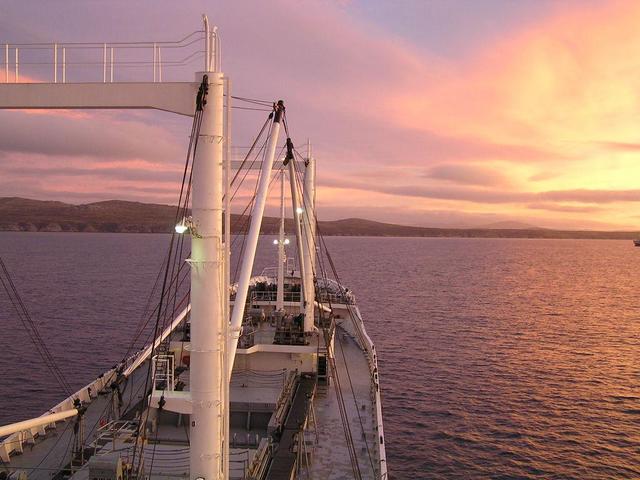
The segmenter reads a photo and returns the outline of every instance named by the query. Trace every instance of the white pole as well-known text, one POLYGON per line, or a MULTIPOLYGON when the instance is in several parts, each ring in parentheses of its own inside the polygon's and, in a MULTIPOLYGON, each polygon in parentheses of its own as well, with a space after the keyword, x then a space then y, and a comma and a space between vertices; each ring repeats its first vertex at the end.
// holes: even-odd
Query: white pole
POLYGON ((218 70, 218 60, 217 37, 217 28, 218 27, 214 26, 211 32, 210 43, 210 52, 211 58, 209 62, 211 67, 214 71, 218 70))
POLYGON ((161 53, 161 49, 158 45, 158 81, 161 82, 162 82, 162 66, 161 53))
POLYGON ((19 81, 19 50, 17 46, 15 49, 15 83, 18 83, 19 81))
POLYGON ((294 160, 292 157, 289 161, 289 174, 291 195, 292 199, 293 217, 296 233, 296 242, 298 253, 298 261, 301 281, 300 296, 300 312, 304 314, 305 297, 306 293, 305 288, 306 281, 305 276, 305 267, 303 257, 304 253, 303 242, 303 234, 301 226, 301 213, 302 211, 298 197, 298 191, 296 179, 296 172, 294 160))
POLYGON ((5 44, 5 82, 9 84, 9 44, 5 44))
POLYGON ((224 385, 228 379, 223 368, 223 359, 225 354, 223 304, 224 283, 223 279, 224 251, 222 242, 223 144, 223 77, 222 73, 204 72, 208 77, 208 89, 207 102, 202 111, 202 122, 196 155, 193 165, 192 198, 192 252, 189 262, 191 266, 191 342, 190 387, 192 403, 190 434, 190 479, 218 480, 224 478, 223 473, 224 418, 228 413, 224 385))
POLYGON ((7 425, 0 427, 0 437, 42 426, 51 424, 58 421, 77 415, 79 411, 76 409, 71 409, 56 413, 45 415, 31 419, 7 425))
POLYGON ((62 82, 65 83, 66 83, 66 48, 64 47, 62 47, 62 82))
POLYGON ((157 47, 155 42, 153 45, 153 83, 156 83, 156 74, 157 56, 157 47))
POLYGON ((103 45, 103 83, 106 83, 107 75, 107 47, 106 43, 104 44, 103 45))
POLYGON ((277 287, 276 310, 284 310, 284 272, 286 259, 285 254, 285 247, 284 243, 285 239, 285 230, 284 226, 285 220, 284 187, 285 175, 284 170, 281 172, 280 213, 280 224, 278 242, 278 259, 277 282, 277 287))
POLYGON ((208 18, 206 15, 203 15, 203 19, 205 32, 205 57, 204 61, 205 61, 204 65, 205 71, 211 71, 210 64, 210 28, 208 18))
POLYGON ((309 332, 313 330, 314 324, 314 311, 315 289, 314 280, 316 247, 315 240, 315 163, 311 156, 311 148, 309 140, 307 143, 307 164, 304 175, 304 197, 305 235, 307 242, 305 253, 305 270, 306 278, 305 285, 307 294, 305 308, 305 332, 309 332))
POLYGON ((270 138, 260 174, 259 185, 251 215, 251 222, 247 239, 245 254, 242 261, 231 322, 231 329, 232 335, 229 341, 229 369, 228 374, 230 380, 237 347, 237 337, 234 332, 239 332, 243 319, 246 299, 256 251, 267 196, 270 179, 280 128, 282 116, 284 112, 284 103, 280 100, 275 108, 270 138))
POLYGON ((112 46, 110 49, 110 82, 113 83, 114 77, 114 49, 112 46))
MULTIPOLYGON (((231 227, 230 193, 231 169, 231 80, 227 76, 226 81, 226 106, 225 153, 224 177, 225 185, 224 193, 225 229, 224 236, 225 250, 225 255, 224 270, 225 274, 224 283, 224 328, 225 326, 224 338, 225 346, 228 344, 230 327, 229 328, 230 314, 230 263, 231 227)), ((224 470, 225 478, 229 478, 229 460, 230 444, 228 440, 230 438, 229 411, 227 407, 227 414, 225 414, 224 437, 228 441, 225 443, 224 470)), ((224 381, 225 393, 225 405, 229 405, 230 397, 229 389, 230 381, 224 381)), ((229 356, 225 353, 223 372, 229 371, 229 356)))
POLYGON ((58 47, 56 42, 54 45, 54 83, 57 83, 57 73, 58 67, 57 69, 58 55, 58 47))

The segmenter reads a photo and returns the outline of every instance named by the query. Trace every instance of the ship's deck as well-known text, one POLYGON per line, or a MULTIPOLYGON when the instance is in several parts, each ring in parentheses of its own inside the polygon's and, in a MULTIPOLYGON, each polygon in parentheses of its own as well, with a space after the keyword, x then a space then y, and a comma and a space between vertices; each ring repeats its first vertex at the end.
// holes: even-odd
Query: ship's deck
MULTIPOLYGON (((353 477, 353 469, 358 468, 362 478, 369 479, 379 478, 379 450, 376 422, 374 385, 366 353, 346 330, 338 326, 335 331, 334 346, 335 363, 339 383, 332 379, 330 385, 319 385, 315 393, 312 410, 305 409, 305 417, 310 425, 304 439, 310 463, 295 454, 296 445, 286 445, 286 427, 276 447, 270 468, 285 467, 290 470, 291 461, 298 465, 300 478, 315 479, 340 479, 353 477), (336 388, 340 388, 357 463, 357 468, 352 462, 347 445, 336 388)), ((261 377, 254 372, 235 372, 230 389, 232 418, 231 435, 231 478, 243 478, 257 451, 259 443, 271 435, 266 423, 277 406, 286 375, 261 377)), ((147 467, 153 464, 152 471, 147 472, 153 479, 182 478, 188 477, 188 420, 170 412, 162 412, 168 416, 168 422, 158 424, 156 435, 151 434, 144 454, 147 467)), ((73 420, 61 422, 43 438, 39 438, 33 448, 25 444, 24 454, 11 456, 10 471, 26 471, 29 479, 49 480, 61 469, 68 465, 73 441, 73 420)), ((133 418, 133 408, 142 398, 148 366, 146 361, 132 373, 122 393, 125 417, 133 418)), ((104 394, 93 399, 85 414, 86 436, 91 444, 97 426, 112 403, 112 394, 104 394)), ((115 439, 113 447, 109 441, 104 451, 114 450, 124 452, 131 449, 131 444, 115 439)), ((273 332, 268 328, 256 335, 257 343, 273 344, 273 332)), ((89 478, 87 465, 73 476, 78 480, 89 478)), ((179 376, 185 383, 185 392, 189 391, 188 370, 179 376)), ((289 415, 295 410, 295 397, 289 415)))
MULTIPOLYGON (((363 479, 372 479, 379 478, 379 460, 374 408, 372 400, 372 382, 368 363, 365 354, 352 337, 339 327, 335 337, 335 360, 343 398, 359 468, 363 479)), ((341 479, 353 477, 352 468, 335 389, 337 385, 333 383, 329 387, 319 388, 314 407, 317 420, 318 443, 315 449, 313 461, 307 474, 307 478, 322 479, 341 479)))

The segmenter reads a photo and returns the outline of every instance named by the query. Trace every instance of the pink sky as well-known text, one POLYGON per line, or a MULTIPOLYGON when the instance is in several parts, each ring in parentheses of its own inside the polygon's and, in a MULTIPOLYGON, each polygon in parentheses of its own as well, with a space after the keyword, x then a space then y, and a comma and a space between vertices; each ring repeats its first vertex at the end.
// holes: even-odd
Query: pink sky
MULTIPOLYGON (((354 217, 425 226, 469 226, 514 219, 542 226, 569 228, 636 229, 640 219, 639 156, 640 4, 636 2, 504 2, 492 0, 471 16, 463 1, 429 2, 431 9, 418 2, 399 3, 396 18, 379 2, 218 2, 213 6, 201 1, 152 3, 113 2, 108 16, 81 2, 37 8, 12 0, 0 7, 0 41, 78 41, 175 39, 199 27, 199 14, 206 9, 223 34, 223 69, 233 78, 235 95, 286 101, 293 140, 300 146, 311 137, 318 166, 320 217, 328 219, 354 217)), ((0 112, 0 195, 69 201, 76 203, 114 198, 167 203, 174 203, 190 126, 189 121, 161 113, 71 112, 0 112)), ((236 112, 234 136, 237 145, 246 145, 264 120, 262 112, 236 112)), ((181 79, 191 79, 191 71, 184 69, 181 79)))

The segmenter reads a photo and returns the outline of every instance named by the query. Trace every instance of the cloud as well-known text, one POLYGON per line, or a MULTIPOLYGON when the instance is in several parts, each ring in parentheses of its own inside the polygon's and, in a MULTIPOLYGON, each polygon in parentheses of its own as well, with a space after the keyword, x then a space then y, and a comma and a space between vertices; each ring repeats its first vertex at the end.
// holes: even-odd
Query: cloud
POLYGON ((119 120, 106 113, 98 113, 78 115, 70 115, 65 113, 36 115, 23 112, 0 112, 0 121, 4 127, 0 131, 0 152, 40 154, 52 156, 87 156, 108 159, 118 158, 123 159, 146 158, 169 162, 183 157, 184 148, 181 148, 174 135, 162 127, 149 122, 119 120))
POLYGON ((526 208, 537 210, 542 210, 554 212, 573 213, 595 213, 600 212, 604 209, 596 206, 584 206, 568 205, 549 203, 534 203, 532 204, 528 204, 526 208))
POLYGON ((640 143, 622 142, 594 142, 594 144, 603 148, 603 150, 608 151, 635 152, 640 152, 640 143))
MULTIPOLYGON (((321 210, 332 211, 350 195, 349 204, 373 218, 386 218, 389 211, 399 212, 411 197, 412 209, 403 215, 421 221, 420 211, 457 212, 461 215, 494 215, 508 219, 589 222, 595 214, 601 222, 630 223, 628 203, 639 201, 635 183, 640 176, 637 133, 640 73, 640 33, 637 28, 640 6, 637 2, 610 2, 582 7, 580 2, 538 9, 535 19, 509 28, 481 42, 467 56, 440 57, 352 14, 353 10, 325 2, 279 0, 272 2, 222 2, 212 19, 222 29, 224 70, 233 78, 234 94, 255 98, 286 100, 289 129, 296 145, 302 146, 308 136, 313 140, 321 187, 318 197, 321 210)), ((0 191, 33 191, 36 182, 42 195, 89 195, 92 187, 101 200, 105 194, 154 201, 170 197, 172 172, 181 170, 190 123, 157 113, 98 113, 38 115, 12 112, 0 114, 0 150, 27 163, 22 175, 17 163, 3 163, 14 182, 0 191), (56 187, 38 180, 46 171, 56 176, 56 187)), ((119 36, 124 39, 181 37, 207 5, 203 0, 189 0, 177 5, 145 1, 134 4, 116 1, 107 22, 91 4, 73 0, 47 10, 22 1, 10 5, 0 24, 27 24, 14 30, 24 41, 56 38, 63 32, 72 32, 70 40, 119 36)), ((263 112, 234 111, 233 139, 236 145, 249 144, 263 120, 263 112)), ((192 65, 182 71, 185 79, 193 79, 192 65)), ((420 19, 428 27, 431 18, 420 19)))
MULTIPOLYGON (((367 182, 336 177, 321 180, 322 185, 347 189, 370 191, 393 195, 432 199, 454 200, 466 202, 489 204, 502 204, 513 203, 524 204, 532 202, 572 202, 590 204, 607 204, 621 202, 640 202, 640 190, 636 189, 628 190, 594 190, 586 189, 564 190, 555 190, 536 192, 506 191, 507 190, 459 186, 436 186, 412 184, 407 185, 387 184, 378 183, 374 184, 367 182)), ((556 211, 570 211, 565 209, 556 211)))
POLYGON ((555 178, 559 176, 558 174, 553 172, 547 171, 542 171, 544 172, 539 172, 535 174, 528 177, 528 180, 532 182, 538 182, 547 180, 555 178))
POLYGON ((501 172, 490 168, 477 165, 453 164, 442 164, 429 168, 425 174, 426 177, 438 180, 442 180, 454 183, 466 185, 487 186, 509 186, 511 182, 508 177, 501 172))

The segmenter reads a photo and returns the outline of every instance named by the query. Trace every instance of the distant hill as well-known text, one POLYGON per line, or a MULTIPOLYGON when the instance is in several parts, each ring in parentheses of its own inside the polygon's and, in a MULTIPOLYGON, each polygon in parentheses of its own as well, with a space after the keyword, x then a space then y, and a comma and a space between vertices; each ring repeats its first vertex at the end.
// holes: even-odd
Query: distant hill
MULTIPOLYGON (((13 197, 0 198, 0 231, 60 232, 106 232, 129 233, 167 233, 173 231, 175 215, 175 206, 114 200, 77 205, 54 201, 44 201, 13 197)), ((477 228, 433 228, 406 226, 355 218, 319 222, 319 230, 323 235, 336 236, 442 237, 530 238, 634 239, 638 236, 637 232, 569 231, 544 229, 516 222, 500 222, 477 228)), ((277 234, 279 219, 272 217, 264 217, 261 233, 277 234)), ((237 233, 245 230, 248 223, 246 217, 232 214, 232 230, 237 233)), ((293 220, 286 220, 287 232, 293 232, 293 220)))
POLYGON ((542 229, 536 226, 521 222, 513 221, 500 221, 488 224, 475 227, 473 228, 482 229, 512 229, 529 230, 542 229))

